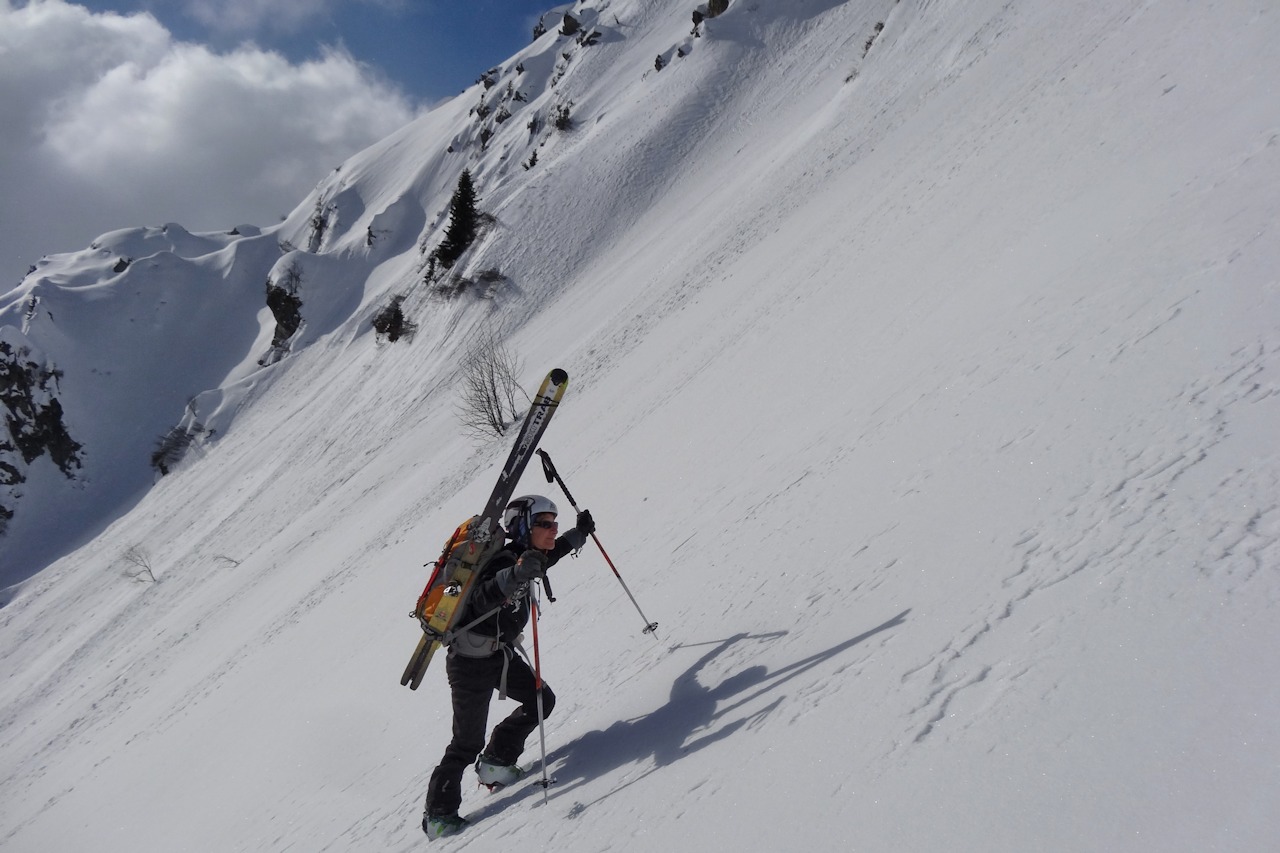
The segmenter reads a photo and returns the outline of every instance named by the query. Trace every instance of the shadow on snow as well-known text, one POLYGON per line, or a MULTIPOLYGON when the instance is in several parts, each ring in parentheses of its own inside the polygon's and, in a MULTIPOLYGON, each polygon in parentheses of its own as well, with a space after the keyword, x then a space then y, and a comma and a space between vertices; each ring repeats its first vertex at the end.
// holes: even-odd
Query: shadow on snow
POLYGON ((756 634, 741 633, 710 644, 711 648, 674 681, 667 703, 649 714, 614 724, 607 729, 589 732, 548 755, 548 762, 558 778, 569 783, 551 788, 553 798, 563 796, 586 782, 628 765, 650 763, 650 769, 592 802, 575 804, 568 816, 575 817, 590 807, 690 753, 760 724, 786 697, 780 694, 766 706, 726 723, 726 718, 749 703, 779 689, 783 684, 879 633, 903 624, 910 609, 882 624, 844 642, 771 672, 763 664, 746 668, 708 688, 699 682, 697 673, 736 644, 748 641, 769 641, 786 635, 787 631, 756 634))

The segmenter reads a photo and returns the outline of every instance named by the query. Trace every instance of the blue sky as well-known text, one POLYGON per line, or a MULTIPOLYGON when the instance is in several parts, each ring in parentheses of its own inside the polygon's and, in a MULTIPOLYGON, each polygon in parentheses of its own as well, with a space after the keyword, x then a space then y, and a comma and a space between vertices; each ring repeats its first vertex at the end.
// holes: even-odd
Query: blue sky
POLYGON ((263 49, 277 50, 295 63, 316 57, 325 45, 342 47, 359 61, 377 69, 417 101, 432 102, 457 93, 487 69, 531 42, 533 25, 544 12, 558 4, 553 0, 115 0, 80 3, 93 12, 150 13, 179 40, 203 44, 216 51, 227 51, 248 40, 263 49))

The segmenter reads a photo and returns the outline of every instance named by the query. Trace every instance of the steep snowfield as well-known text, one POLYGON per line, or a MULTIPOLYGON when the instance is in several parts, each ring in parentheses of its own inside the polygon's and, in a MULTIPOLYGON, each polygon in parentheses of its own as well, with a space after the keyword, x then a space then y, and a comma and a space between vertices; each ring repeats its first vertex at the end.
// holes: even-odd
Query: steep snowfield
MULTIPOLYGON (((437 849, 672 850, 1268 850, 1280 846, 1279 648, 1280 426, 1279 21, 1270 3, 739 0, 692 38, 689 3, 604 0, 573 9, 602 38, 586 48, 551 33, 495 72, 528 93, 480 152, 475 88, 340 167, 284 223, 231 240, 194 234, 159 252, 154 232, 120 232, 146 290, 115 285, 91 253, 53 257, 66 279, 27 283, 4 300, 6 322, 34 291, 61 308, 24 331, 63 370, 70 425, 144 457, 93 470, 72 518, 40 521, 62 539, 110 525, 17 588, 0 614, 0 847, 7 850, 413 850, 427 845, 417 825, 427 777, 448 740, 448 694, 440 671, 415 694, 395 683, 418 635, 408 613, 444 536, 482 503, 507 446, 462 437, 452 394, 458 356, 472 329, 506 328, 533 384, 552 365, 570 371, 567 400, 543 441, 660 635, 655 643, 597 552, 560 565, 540 629, 544 669, 560 700, 547 732, 554 786, 464 795, 475 828, 437 849), (489 299, 439 300, 414 283, 462 166, 472 167, 493 225, 462 265, 470 273, 497 266, 510 280, 489 299), (290 356, 259 370, 271 336, 261 280, 292 258, 302 264, 314 306, 290 356), (150 490, 144 452, 205 389, 222 431, 150 490), (413 342, 377 343, 368 319, 395 292, 421 328, 413 342), (196 333, 128 336, 123 329, 171 307, 196 333), (528 119, 572 100, 572 131, 529 134, 528 119), (317 254, 303 251, 317 200, 337 215, 317 254), (123 579, 128 548, 148 555, 158 583, 123 579), (117 372, 91 396, 75 397, 101 359, 117 372), (208 295, 215 270, 246 299, 208 295), (142 366, 158 363, 174 378, 162 392, 142 366), (168 276, 144 278, 144 250, 168 276)), ((522 489, 558 495, 531 470, 522 489)))

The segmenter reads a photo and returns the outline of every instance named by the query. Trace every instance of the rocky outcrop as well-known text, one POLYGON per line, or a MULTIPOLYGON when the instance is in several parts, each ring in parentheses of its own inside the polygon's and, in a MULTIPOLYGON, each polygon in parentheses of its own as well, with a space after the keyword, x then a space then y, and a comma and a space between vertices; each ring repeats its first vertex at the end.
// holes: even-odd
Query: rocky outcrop
POLYGON ((71 437, 64 422, 62 406, 56 395, 60 373, 20 341, 15 329, 0 329, 0 417, 4 418, 0 432, 0 536, 15 513, 20 484, 27 481, 26 471, 33 462, 45 454, 67 478, 72 478, 81 467, 80 452, 83 446, 71 437))

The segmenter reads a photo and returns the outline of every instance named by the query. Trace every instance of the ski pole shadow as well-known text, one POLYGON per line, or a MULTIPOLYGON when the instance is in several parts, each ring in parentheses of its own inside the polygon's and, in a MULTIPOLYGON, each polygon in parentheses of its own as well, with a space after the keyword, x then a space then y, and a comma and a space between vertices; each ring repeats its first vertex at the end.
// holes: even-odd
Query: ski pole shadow
POLYGON ((830 648, 771 672, 764 665, 748 666, 709 688, 700 683, 697 676, 708 664, 738 644, 752 641, 769 642, 787 635, 785 631, 760 634, 741 633, 712 643, 675 646, 675 651, 708 644, 711 648, 673 682, 667 704, 645 715, 616 723, 606 729, 589 732, 550 753, 547 765, 554 767, 559 784, 551 789, 552 799, 562 797, 589 781, 626 766, 649 763, 649 769, 592 802, 575 804, 569 814, 571 818, 655 772, 702 748, 760 725, 787 697, 780 695, 763 708, 726 722, 727 717, 753 701, 774 692, 793 679, 882 632, 903 625, 910 609, 878 626, 830 648))

